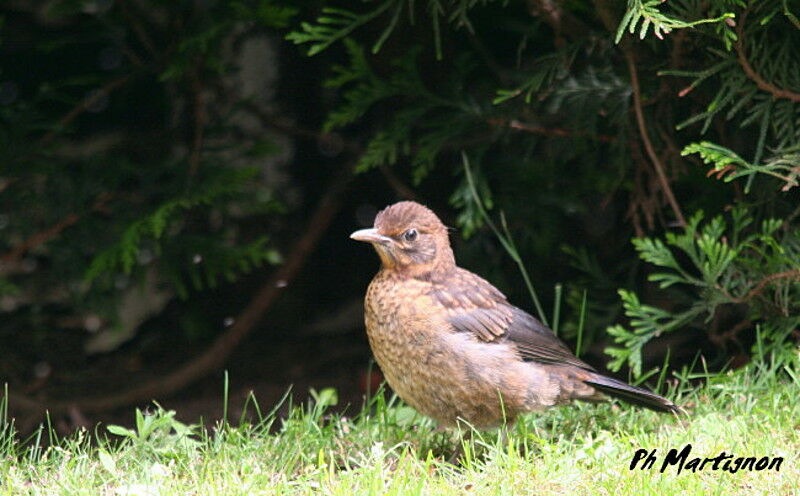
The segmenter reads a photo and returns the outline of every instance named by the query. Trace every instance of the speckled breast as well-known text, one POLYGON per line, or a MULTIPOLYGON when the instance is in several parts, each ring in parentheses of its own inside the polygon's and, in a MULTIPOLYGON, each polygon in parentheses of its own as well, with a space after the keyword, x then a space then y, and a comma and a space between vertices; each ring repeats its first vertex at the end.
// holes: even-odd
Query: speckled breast
POLYGON ((393 280, 384 273, 379 273, 370 285, 365 302, 365 322, 370 345, 376 360, 392 389, 405 401, 422 413, 442 422, 457 415, 452 406, 452 400, 444 394, 441 374, 444 351, 428 317, 424 311, 420 311, 419 305, 424 303, 426 289, 420 282, 393 280))
POLYGON ((392 389, 405 401, 422 413, 445 425, 451 425, 461 418, 479 425, 495 424, 502 416, 497 390, 482 391, 486 388, 493 388, 481 374, 465 374, 470 367, 453 349, 453 337, 444 321, 438 321, 428 293, 430 288, 423 282, 411 280, 386 280, 386 274, 379 274, 370 285, 365 302, 365 321, 370 344, 377 362, 392 389))

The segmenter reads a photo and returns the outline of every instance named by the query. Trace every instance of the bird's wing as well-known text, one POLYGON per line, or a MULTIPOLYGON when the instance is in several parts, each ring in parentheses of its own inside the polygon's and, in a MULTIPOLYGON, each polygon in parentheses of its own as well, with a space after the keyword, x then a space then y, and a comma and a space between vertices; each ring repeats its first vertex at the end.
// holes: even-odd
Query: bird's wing
POLYGON ((538 320, 522 310, 508 303, 504 295, 487 281, 468 271, 458 268, 443 281, 439 281, 435 284, 431 296, 447 309, 448 315, 447 319, 455 331, 472 333, 483 341, 490 343, 512 343, 523 360, 557 364, 569 364, 588 370, 593 370, 591 366, 577 358, 555 334, 538 320))

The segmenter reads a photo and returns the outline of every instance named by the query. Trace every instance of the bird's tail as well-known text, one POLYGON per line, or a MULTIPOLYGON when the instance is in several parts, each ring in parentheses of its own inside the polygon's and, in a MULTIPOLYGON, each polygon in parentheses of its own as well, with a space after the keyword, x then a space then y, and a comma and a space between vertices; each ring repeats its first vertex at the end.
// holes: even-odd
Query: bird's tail
POLYGON ((588 378, 582 381, 607 395, 617 398, 634 405, 639 406, 660 412, 666 412, 680 414, 684 412, 670 400, 648 390, 627 384, 621 381, 605 376, 598 374, 594 374, 588 378))

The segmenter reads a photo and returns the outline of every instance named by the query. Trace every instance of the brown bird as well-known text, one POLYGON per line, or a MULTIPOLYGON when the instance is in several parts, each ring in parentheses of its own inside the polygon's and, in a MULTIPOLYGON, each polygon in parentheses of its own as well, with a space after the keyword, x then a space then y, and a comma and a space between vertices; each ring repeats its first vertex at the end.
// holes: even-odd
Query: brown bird
POLYGON ((512 422, 521 413, 540 410, 575 399, 593 401, 605 399, 603 393, 643 407, 665 412, 679 412, 678 407, 666 398, 601 374, 577 357, 540 321, 509 303, 504 295, 486 280, 456 265, 447 229, 431 210, 415 202, 403 201, 390 206, 377 214, 373 228, 355 231, 350 238, 371 243, 381 259, 382 267, 369 286, 365 300, 365 323, 370 344, 376 359, 390 386, 407 403, 444 426, 453 426, 460 418, 479 428, 493 427, 505 421, 512 422))

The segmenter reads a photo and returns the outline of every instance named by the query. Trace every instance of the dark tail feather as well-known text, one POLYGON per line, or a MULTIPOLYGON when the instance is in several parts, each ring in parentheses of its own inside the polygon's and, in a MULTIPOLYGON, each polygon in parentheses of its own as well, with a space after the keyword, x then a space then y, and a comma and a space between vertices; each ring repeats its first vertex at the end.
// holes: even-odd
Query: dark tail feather
POLYGON ((666 412, 680 414, 683 412, 679 407, 669 400, 659 395, 641 388, 633 386, 612 378, 597 374, 589 379, 584 380, 585 383, 610 396, 617 398, 634 405, 639 406, 660 412, 666 412))

